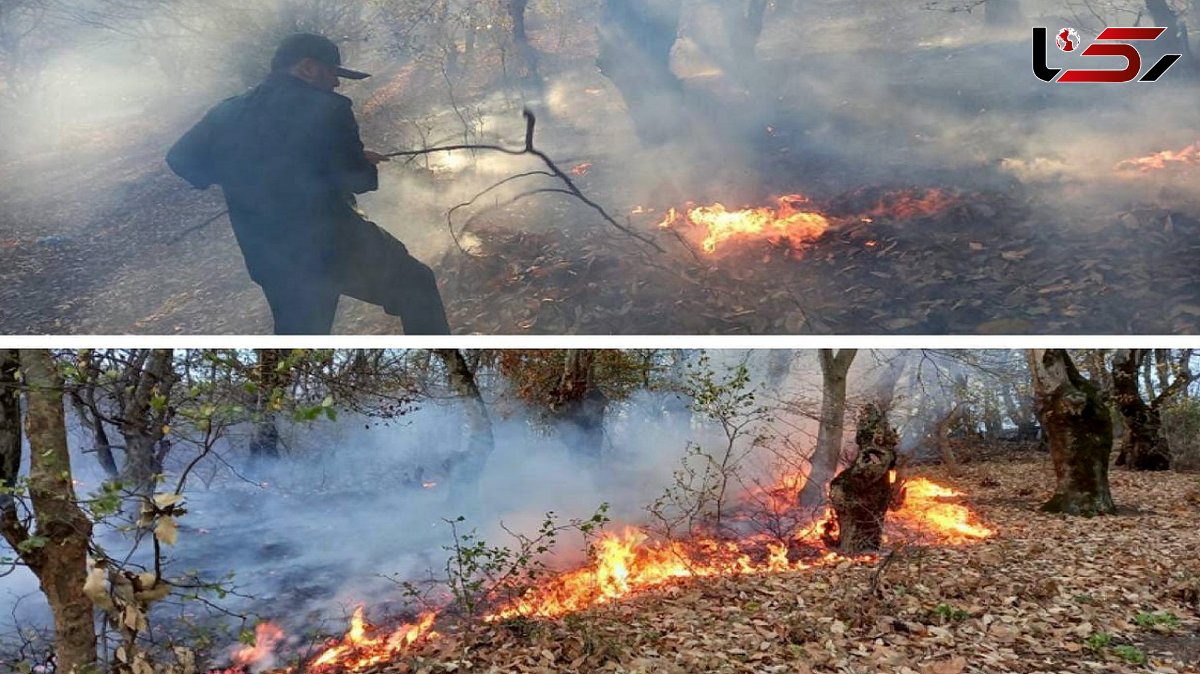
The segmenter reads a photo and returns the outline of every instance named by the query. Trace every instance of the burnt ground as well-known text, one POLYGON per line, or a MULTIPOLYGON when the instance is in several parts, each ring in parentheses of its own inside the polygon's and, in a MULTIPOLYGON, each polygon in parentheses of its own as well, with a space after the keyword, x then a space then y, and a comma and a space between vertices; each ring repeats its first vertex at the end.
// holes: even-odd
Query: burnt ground
MULTIPOLYGON (((1109 182, 1046 176, 1020 181, 1001 169, 1001 158, 1019 153, 1034 129, 1020 119, 1079 113, 1103 102, 1109 130, 1131 124, 1137 96, 1107 97, 1077 90, 1052 96, 1031 76, 1014 86, 991 86, 976 75, 1001 64, 1016 73, 1027 68, 1027 43, 1007 42, 986 45, 856 53, 886 85, 865 103, 822 97, 813 88, 813 73, 837 72, 847 54, 823 53, 773 63, 768 89, 785 92, 767 107, 753 97, 716 94, 701 77, 692 80, 693 96, 705 99, 710 112, 699 128, 717 128, 737 142, 742 156, 680 157, 688 173, 710 179, 650 182, 629 172, 648 157, 595 148, 579 153, 579 115, 544 116, 538 142, 553 155, 594 164, 579 185, 617 215, 641 205, 662 210, 685 200, 762 205, 773 195, 802 191, 831 212, 854 213, 888 190, 938 188, 955 197, 954 205, 927 217, 844 220, 799 251, 765 243, 746 244, 720 257, 699 256, 644 217, 632 220, 668 251, 659 254, 614 232, 577 205, 551 197, 483 213, 471 223, 479 256, 469 258, 448 245, 443 214, 456 197, 406 209, 404 193, 380 196, 372 215, 438 269, 455 331, 480 334, 888 334, 892 333, 1195 334, 1200 326, 1200 282, 1193 263, 1200 251, 1200 204, 1190 186, 1200 170, 1184 168, 1153 184, 1114 174, 1109 182), (942 149, 950 136, 961 137, 962 151, 951 161, 942 149), (884 99, 895 110, 866 111, 884 99), (1102 204, 1087 199, 1094 192, 1107 196, 1102 204), (413 228, 433 233, 411 240, 413 228)), ((218 193, 196 193, 168 172, 161 157, 188 117, 147 114, 142 120, 65 141, 60 148, 0 164, 0 332, 12 334, 257 334, 271 330, 265 302, 245 271, 225 220, 180 240, 176 235, 223 209, 218 193)), ((564 97, 581 99, 606 131, 619 133, 629 125, 611 87, 577 60, 564 97)), ((336 326, 337 333, 396 334, 401 324, 376 308, 346 300, 336 326)), ((391 149, 387 113, 363 120, 369 146, 391 149)), ((449 195, 457 176, 445 173, 429 182, 449 195)), ((1189 86, 1163 81, 1162 92, 1189 86)))
POLYGON ((1070 518, 1036 511, 1053 490, 1053 470, 1048 460, 972 464, 952 476, 939 467, 916 471, 967 495, 963 500, 996 535, 977 544, 901 546, 886 562, 855 562, 780 574, 712 578, 674 583, 557 620, 521 620, 483 625, 475 621, 439 624, 440 637, 418 645, 411 653, 363 670, 374 673, 483 671, 490 672, 594 672, 633 673, 743 672, 971 674, 997 672, 1156 672, 1164 674, 1200 671, 1200 571, 1195 554, 1200 513, 1200 484, 1195 475, 1112 473, 1112 488, 1123 515, 1098 519, 1070 518))

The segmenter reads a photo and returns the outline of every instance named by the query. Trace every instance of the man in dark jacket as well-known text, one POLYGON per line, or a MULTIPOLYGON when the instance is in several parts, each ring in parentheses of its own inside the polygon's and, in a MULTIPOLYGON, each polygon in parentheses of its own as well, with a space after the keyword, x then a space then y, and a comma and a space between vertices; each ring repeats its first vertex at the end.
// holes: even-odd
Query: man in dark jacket
POLYGON ((338 47, 324 37, 299 33, 284 40, 274 56, 271 74, 257 88, 218 104, 171 149, 166 159, 173 171, 201 190, 216 184, 223 188, 233 228, 251 277, 263 288, 274 318, 276 334, 329 334, 341 294, 383 306, 388 313, 401 316, 406 335, 450 334, 444 309, 432 269, 413 258, 401 242, 360 215, 353 196, 378 189, 377 165, 387 158, 364 149, 349 99, 335 93, 340 78, 363 79, 368 75, 342 67, 338 47))

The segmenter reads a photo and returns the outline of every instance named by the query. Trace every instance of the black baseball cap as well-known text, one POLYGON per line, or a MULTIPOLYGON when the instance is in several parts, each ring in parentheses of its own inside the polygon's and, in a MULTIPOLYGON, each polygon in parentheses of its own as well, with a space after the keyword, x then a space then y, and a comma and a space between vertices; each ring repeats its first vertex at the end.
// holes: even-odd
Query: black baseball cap
POLYGON ((371 76, 366 73, 342 67, 340 51, 336 44, 323 36, 307 33, 298 33, 289 36, 282 41, 273 58, 271 66, 273 71, 280 71, 288 69, 305 58, 310 58, 334 68, 340 77, 355 80, 361 80, 371 76))

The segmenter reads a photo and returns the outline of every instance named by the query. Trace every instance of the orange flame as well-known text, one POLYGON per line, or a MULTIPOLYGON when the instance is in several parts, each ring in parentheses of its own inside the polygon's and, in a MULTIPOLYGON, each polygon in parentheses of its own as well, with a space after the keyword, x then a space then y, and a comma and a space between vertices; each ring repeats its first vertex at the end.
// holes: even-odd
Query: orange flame
POLYGON ((721 203, 691 208, 682 214, 676 208, 671 208, 657 226, 666 229, 682 224, 706 229, 706 237, 701 244, 704 251, 711 254, 723 243, 731 239, 760 239, 775 242, 786 241, 794 246, 820 237, 830 226, 830 220, 816 211, 801 210, 797 207, 810 202, 803 195, 790 195, 778 198, 778 208, 749 208, 731 211, 721 203))
POLYGON ((960 492, 944 487, 923 478, 916 478, 905 482, 905 500, 903 506, 890 516, 907 532, 931 538, 941 544, 957 545, 974 542, 994 536, 994 532, 978 523, 974 514, 965 506, 954 503, 948 503, 944 499, 963 496, 960 492))
MULTIPOLYGON (((704 539, 686 542, 663 542, 650 540, 647 534, 635 528, 626 528, 622 533, 605 535, 596 546, 593 562, 586 567, 559 575, 543 585, 532 588, 515 601, 486 617, 489 622, 520 617, 553 618, 607 603, 678 579, 789 571, 812 567, 813 563, 788 560, 788 547, 775 543, 767 543, 765 559, 755 559, 741 542, 704 539)), ((831 553, 818 564, 841 559, 831 553)))
MULTIPOLYGON (((848 559, 830 551, 818 559, 789 559, 789 546, 758 537, 726 541, 704 538, 682 541, 657 541, 638 528, 629 527, 618 533, 604 533, 594 547, 591 561, 586 566, 548 578, 483 618, 489 622, 519 618, 555 618, 611 602, 682 579, 795 571, 840 563, 848 559)), ((973 513, 964 506, 944 501, 962 494, 922 478, 907 481, 904 505, 889 516, 889 530, 903 534, 917 532, 944 544, 964 544, 993 536, 993 532, 977 522, 973 513)), ((403 625, 388 634, 378 634, 365 620, 362 605, 353 614, 350 628, 339 643, 329 646, 309 664, 309 671, 320 672, 334 668, 347 672, 358 672, 391 660, 418 642, 435 639, 440 635, 433 629, 437 612, 423 613, 415 623, 403 625)), ((780 477, 777 486, 758 492, 766 494, 772 506, 797 508, 796 498, 807 480, 806 475, 795 470, 780 477)), ((822 516, 794 535, 793 543, 812 543, 836 529, 836 519, 827 507, 822 516)), ((272 649, 284 633, 276 627, 263 623, 255 649, 243 649, 248 658, 235 660, 240 663, 259 660, 258 649, 272 649)), ((894 484, 899 478, 893 470, 888 481, 894 484)))
POLYGON ((1129 159, 1119 162, 1114 168, 1118 171, 1135 171, 1143 173, 1165 169, 1169 167, 1177 168, 1200 163, 1200 142, 1196 142, 1178 151, 1166 150, 1146 156, 1129 159))
POLYGON ((257 625, 255 629, 255 642, 253 646, 247 645, 238 649, 233 653, 232 658, 234 665, 241 667, 251 668, 268 663, 273 656, 276 647, 285 637, 284 631, 278 626, 272 623, 266 622, 257 625))
POLYGON ((359 606, 352 616, 350 629, 339 644, 329 647, 311 662, 310 671, 336 667, 342 671, 357 672, 377 664, 388 661, 422 638, 430 639, 436 637, 438 633, 431 631, 437 615, 434 611, 423 613, 416 623, 402 625, 387 635, 373 635, 374 628, 364 620, 364 606, 359 606))

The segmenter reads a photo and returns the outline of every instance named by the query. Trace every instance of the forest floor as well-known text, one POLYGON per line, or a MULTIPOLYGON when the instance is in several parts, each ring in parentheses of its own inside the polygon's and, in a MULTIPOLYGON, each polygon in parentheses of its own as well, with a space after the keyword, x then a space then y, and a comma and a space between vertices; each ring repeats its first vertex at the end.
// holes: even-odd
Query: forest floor
MULTIPOLYGON (((841 46, 822 32, 831 26, 854 29, 862 14, 846 3, 828 3, 818 21, 786 20, 763 39, 764 80, 753 94, 698 68, 688 74, 686 137, 664 150, 639 149, 620 96, 593 66, 591 26, 580 26, 568 52, 546 53, 538 144, 568 168, 577 168, 582 189, 621 219, 643 207, 655 213, 631 217, 633 226, 656 237, 667 252, 658 253, 614 231, 577 204, 553 194, 485 212, 473 223, 475 257, 455 249, 446 233, 446 211, 482 185, 537 164, 503 164, 501 172, 488 172, 487 156, 442 173, 396 163, 383 168, 384 190, 363 200, 369 214, 438 271, 454 331, 469 334, 1194 334, 1200 331, 1200 283, 1193 262, 1200 253, 1200 198, 1194 190, 1197 167, 1181 162, 1158 174, 1120 173, 1111 169, 1118 159, 1185 145, 1200 133, 1181 123, 1146 127, 1140 107, 1191 96, 1188 86, 1167 82, 1112 102, 1093 91, 1053 91, 1028 74, 1028 38, 989 43, 924 42, 882 34, 866 48, 841 46), (799 250, 758 241, 717 257, 702 255, 654 227, 661 212, 688 202, 759 206, 798 191, 843 220, 799 250), (954 197, 954 206, 927 218, 851 217, 889 191, 938 189, 954 197), (1076 124, 1080 109, 1103 106, 1084 129, 1076 124)), ((168 112, 154 106, 113 126, 63 135, 53 147, 0 162, 0 334, 262 334, 272 330, 266 302, 246 273, 227 219, 183 237, 179 234, 225 209, 217 189, 198 193, 168 171, 162 156, 214 97, 168 112)), ((368 146, 383 152, 415 145, 404 132, 428 120, 413 110, 414 100, 433 97, 441 131, 454 128, 456 116, 434 89, 440 77, 392 67, 359 89, 352 88, 368 146)), ((486 114, 490 130, 511 116, 518 128, 502 137, 519 139, 520 101, 489 84, 462 96, 471 113, 486 114)), ((345 299, 334 330, 343 334, 396 334, 401 323, 375 307, 345 299)))
POLYGON ((1038 513, 1037 507, 1053 490, 1053 472, 1047 460, 967 465, 954 475, 938 467, 918 473, 963 491, 966 502, 997 535, 981 543, 961 546, 907 546, 894 553, 887 564, 854 562, 784 574, 717 578, 675 584, 558 620, 516 622, 451 629, 407 656, 370 672, 589 672, 688 674, 699 672, 884 673, 949 674, 1007 672, 1200 672, 1200 481, 1198 474, 1113 472, 1112 489, 1122 512, 1113 518, 1083 519, 1038 513))

